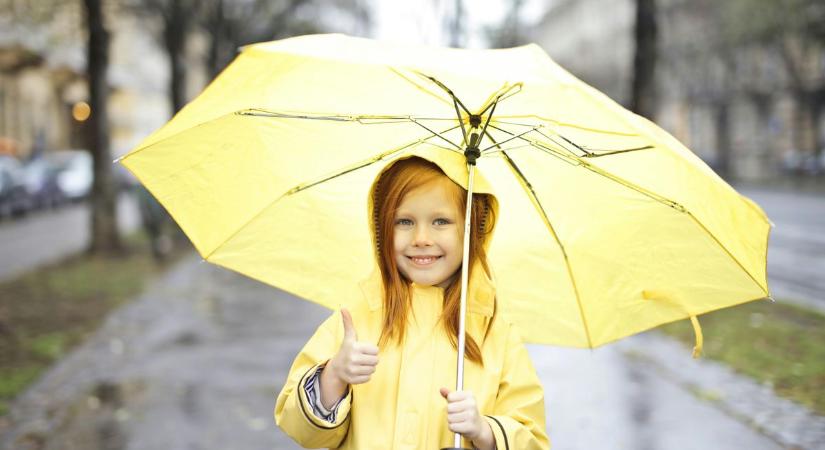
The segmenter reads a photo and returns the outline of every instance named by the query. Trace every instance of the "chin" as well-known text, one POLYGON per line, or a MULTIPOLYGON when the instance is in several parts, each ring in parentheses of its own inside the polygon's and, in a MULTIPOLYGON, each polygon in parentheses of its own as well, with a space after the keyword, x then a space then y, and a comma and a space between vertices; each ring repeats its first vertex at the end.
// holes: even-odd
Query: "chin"
POLYGON ((407 279, 419 285, 426 286, 434 286, 444 281, 444 279, 439 278, 431 276, 423 275, 415 275, 411 276, 407 273, 403 275, 405 275, 407 279))

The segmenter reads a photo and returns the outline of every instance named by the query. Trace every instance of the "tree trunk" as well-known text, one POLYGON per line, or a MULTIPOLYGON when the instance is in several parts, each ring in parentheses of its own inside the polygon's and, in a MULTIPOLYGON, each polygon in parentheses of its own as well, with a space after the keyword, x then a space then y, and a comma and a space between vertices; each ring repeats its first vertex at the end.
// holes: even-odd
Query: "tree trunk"
POLYGON ((718 174, 724 178, 728 178, 731 174, 731 147, 730 136, 729 113, 729 104, 725 101, 720 101, 714 105, 715 142, 716 150, 716 165, 715 169, 718 174))
POLYGON ((93 159, 93 183, 91 195, 91 243, 88 251, 93 254, 115 254, 123 251, 118 231, 116 217, 116 193, 112 177, 112 160, 109 148, 109 134, 107 109, 108 87, 106 77, 108 62, 109 35, 104 25, 101 0, 84 0, 87 12, 87 24, 89 33, 88 50, 88 77, 90 104, 92 112, 88 122, 88 141, 93 159))
POLYGON ((759 161, 758 167, 760 172, 758 176, 763 177, 773 175, 766 172, 779 166, 772 149, 776 147, 775 137, 771 129, 771 118, 775 101, 772 99, 770 94, 763 92, 749 92, 747 96, 750 101, 753 105, 756 112, 756 127, 753 144, 759 161))
POLYGON ((465 20, 462 0, 455 0, 454 15, 450 24, 450 46, 456 48, 461 47, 463 30, 463 21, 465 20))
POLYGON ((820 88, 815 94, 811 96, 811 103, 810 107, 812 120, 813 141, 815 146, 814 151, 815 158, 819 161, 823 161, 823 152, 825 152, 825 136, 823 136, 822 122, 821 120, 823 107, 825 102, 825 88, 820 88))
POLYGON ((223 0, 215 0, 213 13, 208 22, 209 26, 209 33, 211 37, 208 59, 208 65, 212 80, 218 75, 222 68, 221 59, 221 47, 224 41, 224 23, 225 25, 223 0))
POLYGON ((811 93, 805 90, 794 90, 794 116, 792 134, 792 141, 795 149, 804 155, 813 155, 816 151, 816 144, 817 138, 815 134, 814 111, 813 103, 811 97, 811 93))
POLYGON ((657 43, 656 4, 655 0, 636 0, 636 12, 635 35, 636 50, 634 58, 631 105, 633 111, 652 120, 654 119, 657 100, 655 81, 655 69, 657 56, 656 51, 657 43))
POLYGON ((185 104, 186 100, 185 93, 185 78, 186 72, 185 68, 184 53, 185 38, 188 25, 188 19, 187 14, 191 13, 185 10, 181 0, 170 0, 170 8, 169 13, 165 17, 164 41, 169 59, 170 69, 170 100, 173 114, 178 112, 185 104))

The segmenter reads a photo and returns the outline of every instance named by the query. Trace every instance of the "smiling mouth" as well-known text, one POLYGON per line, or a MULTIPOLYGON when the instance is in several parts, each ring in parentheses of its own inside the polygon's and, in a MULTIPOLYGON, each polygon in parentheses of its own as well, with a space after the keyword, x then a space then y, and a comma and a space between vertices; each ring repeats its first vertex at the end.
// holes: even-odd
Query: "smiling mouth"
POLYGON ((415 265, 424 266, 431 265, 443 256, 407 256, 415 265))

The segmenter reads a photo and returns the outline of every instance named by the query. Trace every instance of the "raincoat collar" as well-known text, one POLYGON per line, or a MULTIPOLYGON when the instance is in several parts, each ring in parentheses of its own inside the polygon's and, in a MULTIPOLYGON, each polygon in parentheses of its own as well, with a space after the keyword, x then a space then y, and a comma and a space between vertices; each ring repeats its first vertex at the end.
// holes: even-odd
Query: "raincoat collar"
MULTIPOLYGON (((495 288, 493 282, 486 274, 480 264, 476 264, 469 281, 469 295, 467 301, 467 311, 471 314, 478 314, 487 317, 492 317, 495 309, 495 288)), ((360 282, 360 288, 368 304, 371 311, 379 310, 383 305, 383 283, 380 271, 376 265, 368 278, 360 282)))

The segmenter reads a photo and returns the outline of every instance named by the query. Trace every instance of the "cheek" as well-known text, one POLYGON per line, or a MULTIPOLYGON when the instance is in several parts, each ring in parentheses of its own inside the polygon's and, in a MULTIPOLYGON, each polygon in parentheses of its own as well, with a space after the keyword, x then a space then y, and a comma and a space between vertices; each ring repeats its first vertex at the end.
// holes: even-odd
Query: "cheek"
POLYGON ((396 253, 401 252, 406 248, 408 239, 405 232, 400 230, 394 230, 393 235, 393 248, 396 253))
POLYGON ((461 251, 463 248, 463 239, 462 241, 463 234, 460 230, 456 230, 451 237, 450 244, 453 250, 461 251))

